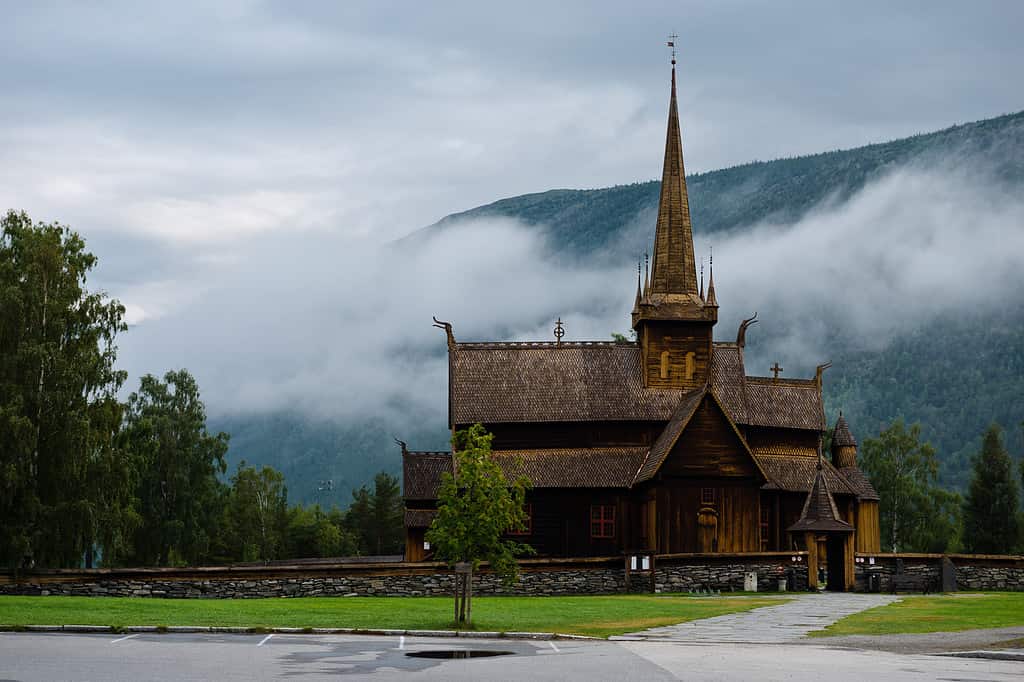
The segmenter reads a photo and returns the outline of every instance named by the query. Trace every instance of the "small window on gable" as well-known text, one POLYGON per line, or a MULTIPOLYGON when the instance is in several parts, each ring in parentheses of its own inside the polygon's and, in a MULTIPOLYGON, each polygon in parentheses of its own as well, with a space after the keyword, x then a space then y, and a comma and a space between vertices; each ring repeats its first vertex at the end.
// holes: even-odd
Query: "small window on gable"
POLYGON ((669 351, 663 351, 660 356, 660 378, 665 379, 669 378, 669 351))
POLYGON ((592 538, 615 538, 615 509, 614 505, 591 505, 590 525, 592 538))
POLYGON ((695 353, 691 351, 686 354, 685 365, 685 372, 687 380, 692 380, 695 373, 695 353))
POLYGON ((526 513, 526 518, 522 529, 508 531, 508 535, 523 536, 527 536, 532 534, 533 511, 532 507, 532 503, 524 503, 524 510, 526 513))
POLYGON ((701 489, 701 505, 715 505, 715 488, 706 487, 701 489))

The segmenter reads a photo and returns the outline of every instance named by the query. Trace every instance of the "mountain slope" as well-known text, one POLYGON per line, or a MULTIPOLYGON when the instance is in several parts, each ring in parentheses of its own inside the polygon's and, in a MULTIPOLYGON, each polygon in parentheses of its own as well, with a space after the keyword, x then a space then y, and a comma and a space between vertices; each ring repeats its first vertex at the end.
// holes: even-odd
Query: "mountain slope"
MULTIPOLYGON (((928 166, 942 163, 958 166, 980 163, 996 178, 1010 186, 1024 185, 1024 111, 899 140, 852 149, 750 164, 689 176, 687 180, 694 229, 700 233, 716 233, 750 226, 761 222, 792 223, 823 203, 844 201, 889 170, 913 164, 928 166)), ((660 180, 599 189, 581 190, 559 189, 504 199, 447 217, 405 238, 411 241, 467 221, 496 217, 514 218, 528 225, 544 226, 549 232, 554 250, 577 256, 588 256, 614 245, 635 226, 640 228, 626 250, 631 256, 648 246, 649 230, 657 204, 660 180)))

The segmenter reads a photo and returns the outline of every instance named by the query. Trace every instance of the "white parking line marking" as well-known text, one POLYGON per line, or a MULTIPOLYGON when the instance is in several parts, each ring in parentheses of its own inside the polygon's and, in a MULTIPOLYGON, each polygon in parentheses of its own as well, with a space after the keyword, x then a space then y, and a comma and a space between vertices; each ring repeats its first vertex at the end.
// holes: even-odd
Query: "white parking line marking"
POLYGON ((257 646, 260 647, 262 646, 275 635, 269 634, 260 641, 257 646))
POLYGON ((111 645, 112 644, 120 642, 137 637, 139 635, 137 634, 131 634, 111 641, 111 645))
POLYGON ((560 651, 558 647, 556 646, 554 642, 550 641, 549 640, 549 644, 552 649, 557 653, 561 652, 560 651))
POLYGON ((404 636, 400 636, 399 639, 399 650, 404 650, 405 638, 404 636))

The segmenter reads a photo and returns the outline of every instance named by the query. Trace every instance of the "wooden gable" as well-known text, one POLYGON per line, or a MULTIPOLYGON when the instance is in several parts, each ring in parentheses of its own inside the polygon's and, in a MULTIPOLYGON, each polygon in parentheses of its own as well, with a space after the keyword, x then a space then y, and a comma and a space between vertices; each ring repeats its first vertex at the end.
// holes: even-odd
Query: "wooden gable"
POLYGON ((722 478, 764 478, 747 446, 712 394, 708 391, 683 430, 660 468, 661 475, 667 477, 722 478))

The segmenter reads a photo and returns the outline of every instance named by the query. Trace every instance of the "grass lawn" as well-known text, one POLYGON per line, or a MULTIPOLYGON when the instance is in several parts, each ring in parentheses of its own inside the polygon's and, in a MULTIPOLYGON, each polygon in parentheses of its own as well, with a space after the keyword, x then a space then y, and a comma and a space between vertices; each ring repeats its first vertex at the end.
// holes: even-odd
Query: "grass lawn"
POLYGON ((867 610, 842 619, 824 630, 812 633, 812 636, 861 635, 943 632, 1016 626, 1024 625, 1024 593, 994 593, 954 594, 930 596, 909 596, 896 603, 867 610))
MULTIPOLYGON (((182 625, 240 627, 322 627, 384 629, 451 629, 453 624, 453 598, 436 597, 327 597, 286 599, 212 600, 96 597, 34 597, 0 596, 0 625, 100 625, 120 627, 135 625, 182 625)), ((681 595, 623 595, 617 596, 529 597, 478 597, 473 599, 473 629, 484 631, 542 631, 603 637, 783 603, 780 599, 747 596, 706 598, 681 595)))

